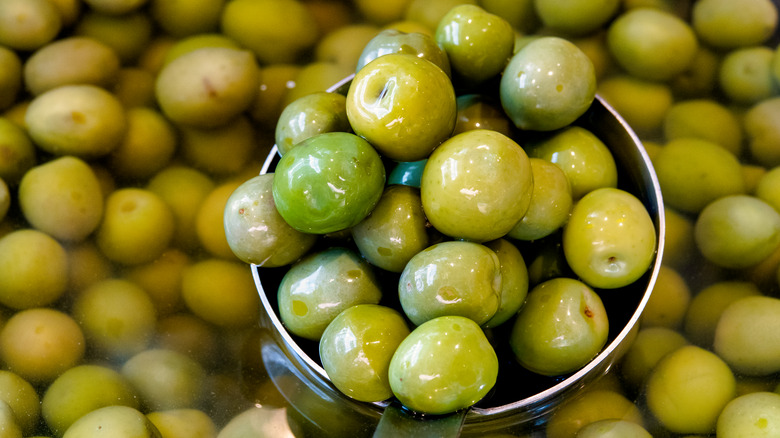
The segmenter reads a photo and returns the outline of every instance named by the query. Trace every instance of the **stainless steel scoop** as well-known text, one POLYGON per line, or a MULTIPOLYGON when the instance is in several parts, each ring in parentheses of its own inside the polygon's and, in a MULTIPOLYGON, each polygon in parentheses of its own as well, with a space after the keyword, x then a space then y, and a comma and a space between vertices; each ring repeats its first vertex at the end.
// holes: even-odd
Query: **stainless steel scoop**
MULTIPOLYGON (((325 371, 316 359, 316 348, 290 334, 277 316, 275 293, 286 268, 261 268, 252 264, 251 269, 263 306, 260 323, 263 330, 261 352, 268 375, 293 408, 317 430, 317 436, 345 436, 457 436, 462 433, 479 433, 501 431, 527 432, 544 423, 556 406, 605 375, 630 344, 637 330, 640 316, 649 298, 660 269, 664 243, 665 227, 661 191, 650 160, 640 141, 630 127, 604 100, 597 96, 588 111, 575 123, 591 131, 605 143, 612 152, 618 166, 619 187, 631 192, 643 202, 654 221, 657 234, 656 257, 650 270, 637 282, 604 300, 612 328, 608 342, 602 352, 578 372, 559 378, 547 378, 526 373, 503 361, 499 366, 510 370, 500 373, 497 387, 510 388, 466 410, 442 417, 415 416, 392 400, 375 403, 357 402, 340 393, 330 381, 325 371), (510 389, 520 379, 534 379, 517 383, 517 389, 510 389)), ((274 145, 261 170, 261 174, 273 171, 280 155, 274 145)), ((327 91, 346 94, 352 79, 350 75, 327 91)))

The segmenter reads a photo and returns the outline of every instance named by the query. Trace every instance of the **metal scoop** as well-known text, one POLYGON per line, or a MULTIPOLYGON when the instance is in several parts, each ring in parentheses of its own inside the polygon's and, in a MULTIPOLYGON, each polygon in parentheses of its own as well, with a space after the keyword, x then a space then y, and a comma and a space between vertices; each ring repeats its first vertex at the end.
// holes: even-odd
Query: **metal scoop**
MULTIPOLYGON (((264 310, 260 321, 263 329, 262 356, 268 375, 293 408, 317 429, 317 436, 336 435, 393 437, 402 436, 427 436, 436 437, 459 436, 462 432, 479 433, 500 431, 527 432, 543 424, 557 406, 606 374, 631 343, 637 330, 640 316, 649 298, 661 266, 665 229, 661 191, 650 160, 639 139, 626 122, 598 95, 590 109, 574 123, 591 131, 607 145, 618 164, 618 186, 634 194, 643 202, 654 221, 657 235, 656 257, 650 269, 640 280, 604 300, 610 319, 611 332, 607 344, 600 354, 575 373, 557 378, 547 378, 529 373, 502 362, 500 366, 510 369, 499 375, 497 387, 512 388, 512 381, 523 380, 516 388, 493 396, 468 409, 445 416, 420 416, 410 412, 394 400, 372 403, 357 402, 340 393, 330 381, 325 371, 316 359, 317 349, 290 334, 277 316, 276 291, 286 269, 251 267, 264 310)), ((275 145, 262 166, 261 174, 274 171, 279 155, 275 145)), ((346 94, 353 76, 348 76, 327 91, 346 94)))

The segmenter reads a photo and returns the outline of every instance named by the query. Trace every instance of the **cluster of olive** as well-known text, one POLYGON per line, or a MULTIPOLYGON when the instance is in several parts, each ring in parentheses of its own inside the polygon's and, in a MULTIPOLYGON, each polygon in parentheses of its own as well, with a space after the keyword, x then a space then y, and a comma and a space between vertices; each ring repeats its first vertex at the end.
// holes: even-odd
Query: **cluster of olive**
POLYGON ((460 5, 443 15, 434 34, 382 31, 365 46, 346 95, 321 92, 302 97, 286 107, 277 123, 276 142, 281 157, 273 172, 254 177, 235 190, 225 209, 226 235, 233 251, 243 260, 265 268, 292 264, 278 287, 278 314, 288 331, 302 338, 319 341, 319 357, 330 379, 345 394, 362 401, 381 401, 395 395, 405 406, 422 413, 443 414, 474 405, 492 389, 498 376, 498 357, 484 331, 512 321, 510 343, 516 359, 527 369, 547 377, 573 373, 594 358, 607 343, 609 324, 604 305, 594 289, 619 289, 643 277, 654 259, 657 231, 642 201, 617 186, 617 166, 607 146, 588 130, 572 124, 587 111, 595 97, 596 79, 593 63, 581 49, 561 37, 538 38, 515 50, 515 33, 508 21, 475 5, 460 5), (531 278, 517 242, 537 242, 560 243, 572 277, 549 271, 531 278), (496 111, 496 126, 466 126, 457 119, 476 105, 496 111), (376 268, 398 274, 390 292, 377 280, 376 268), (395 181, 393 173, 404 173, 409 181, 395 181), (528 136, 522 147, 513 139, 528 136))
MULTIPOLYGON (((254 326, 261 306, 251 276, 226 243, 222 209, 233 190, 257 172, 274 141, 273 132, 283 108, 300 97, 322 91, 354 71, 365 45, 385 28, 434 36, 439 21, 454 5, 474 4, 509 21, 515 34, 514 52, 545 35, 565 38, 585 52, 595 68, 599 93, 631 124, 653 158, 667 203, 664 262, 633 346, 598 386, 565 404, 541 428, 547 437, 622 435, 652 436, 777 434, 778 300, 780 253, 777 246, 780 122, 778 101, 777 10, 770 0, 607 0, 190 0, 0 0, 0 422, 9 436, 60 436, 73 424, 72 436, 89 436, 96 422, 112 437, 129 425, 142 435, 162 438, 298 434, 301 427, 320 427, 313 435, 360 435, 343 416, 302 417, 254 365, 258 361, 254 326)), ((458 116, 453 135, 463 131, 462 124, 510 133, 528 152, 535 183, 542 167, 494 97, 462 92, 496 69, 479 59, 450 57, 433 62, 456 75, 458 116)), ((526 261, 529 286, 564 266, 558 240, 531 236, 544 230, 564 208, 540 216, 523 235, 483 243, 506 263, 501 251, 520 250, 526 261), (532 252, 522 238, 552 242, 532 252)), ((419 186, 421 161, 399 163, 383 158, 389 182, 419 186)), ((328 242, 359 241, 342 230, 314 238, 318 250, 328 242)), ((445 239, 428 227, 404 230, 431 245, 445 239)), ((407 197, 412 189, 395 183, 383 196, 407 197)), ((492 341, 512 324, 482 329, 492 341)), ((290 255, 282 248, 264 258, 270 265, 290 255)), ((295 253, 298 231, 284 237, 295 253)), ((568 138, 585 138, 581 129, 567 129, 568 138)), ((382 274, 403 271, 398 266, 371 270, 382 274)), ((396 201, 376 204, 369 219, 379 212, 396 201)), ((387 243, 372 246, 385 259, 387 243)), ((369 258, 351 243, 358 261, 369 258)), ((594 174, 607 174, 606 167, 593 166, 594 174)), ((520 426, 503 432, 526 435, 520 426)), ((537 375, 526 383, 549 382, 537 375)), ((269 191, 258 203, 274 201, 269 191)))

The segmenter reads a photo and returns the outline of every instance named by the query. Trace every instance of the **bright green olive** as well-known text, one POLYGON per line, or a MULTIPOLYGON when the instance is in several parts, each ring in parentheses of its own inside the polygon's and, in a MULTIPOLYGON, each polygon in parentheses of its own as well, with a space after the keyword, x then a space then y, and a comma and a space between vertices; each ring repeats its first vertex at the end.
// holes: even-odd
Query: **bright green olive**
POLYGON ((320 133, 337 131, 342 132, 347 132, 351 130, 346 115, 346 99, 343 95, 336 93, 319 92, 304 96, 289 104, 282 112, 277 123, 275 134, 276 145, 282 155, 301 141, 320 133))
POLYGON ((443 49, 437 45, 436 41, 431 35, 418 32, 407 33, 394 29, 387 29, 382 31, 369 41, 364 47, 359 57, 356 69, 358 71, 367 64, 378 57, 393 53, 410 54, 430 61, 437 65, 449 76, 451 72, 450 61, 443 49))
POLYGON ((381 158, 372 145, 354 134, 342 132, 329 132, 308 138, 283 155, 275 170, 272 193, 277 210, 287 223, 299 231, 315 234, 323 234, 347 229, 359 223, 369 214, 381 197, 385 182, 385 170, 381 158))
POLYGON ((571 186, 571 197, 576 201, 589 192, 597 188, 617 186, 617 167, 614 157, 604 142, 589 130, 579 126, 570 126, 554 133, 549 137, 526 145, 526 151, 530 157, 544 159, 558 165, 566 176, 571 186))
POLYGON ((347 95, 347 117, 355 133, 370 142, 383 156, 400 161, 415 161, 427 158, 436 147, 450 136, 455 125, 457 109, 454 89, 449 77, 443 70, 432 62, 409 54, 393 53, 376 58, 356 73, 347 95))

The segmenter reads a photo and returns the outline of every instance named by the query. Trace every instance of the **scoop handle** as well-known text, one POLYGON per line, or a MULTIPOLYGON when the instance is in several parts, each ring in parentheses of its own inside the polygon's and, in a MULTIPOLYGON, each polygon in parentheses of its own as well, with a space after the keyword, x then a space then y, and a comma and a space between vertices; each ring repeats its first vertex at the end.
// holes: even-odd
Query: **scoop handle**
POLYGON ((436 438, 459 437, 468 409, 461 410, 449 415, 429 418, 422 418, 409 413, 396 403, 392 403, 386 406, 373 435, 374 438, 389 438, 404 437, 427 438, 436 438))

